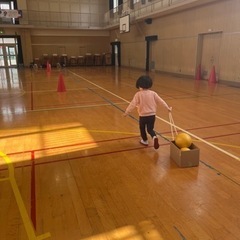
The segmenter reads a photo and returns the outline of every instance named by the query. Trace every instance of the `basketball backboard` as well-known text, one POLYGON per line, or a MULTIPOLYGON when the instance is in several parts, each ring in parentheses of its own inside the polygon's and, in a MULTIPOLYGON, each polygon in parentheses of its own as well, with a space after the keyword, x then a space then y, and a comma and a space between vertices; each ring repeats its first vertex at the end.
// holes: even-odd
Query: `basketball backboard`
POLYGON ((120 22, 119 20, 120 28, 120 33, 125 33, 130 32, 130 16, 128 13, 127 15, 120 17, 120 22))

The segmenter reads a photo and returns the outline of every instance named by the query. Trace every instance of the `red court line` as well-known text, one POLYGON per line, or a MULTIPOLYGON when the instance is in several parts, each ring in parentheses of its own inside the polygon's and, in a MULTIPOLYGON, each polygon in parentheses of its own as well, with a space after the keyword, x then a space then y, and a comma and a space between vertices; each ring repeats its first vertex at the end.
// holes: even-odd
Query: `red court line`
MULTIPOLYGON (((80 156, 76 157, 76 156, 63 159, 58 159, 39 163, 35 163, 35 152, 39 151, 43 151, 48 149, 52 149, 61 148, 72 146, 81 145, 87 144, 87 143, 83 143, 79 144, 73 144, 64 146, 60 146, 51 148, 37 149, 36 150, 26 151, 27 154, 27 152, 31 153, 31 157, 32 163, 28 165, 22 167, 27 167, 31 166, 32 167, 31 172, 31 219, 34 227, 36 230, 36 190, 35 186, 36 182, 35 175, 35 166, 48 164, 61 162, 66 161, 76 160, 77 159, 90 158, 104 155, 113 154, 124 152, 134 151, 146 148, 152 148, 152 146, 144 147, 143 146, 134 148, 126 149, 119 150, 93 154, 82 156, 80 156)), ((132 137, 127 137, 114 139, 115 141, 119 141, 120 139, 124 140, 122 139, 136 138, 136 136, 130 136, 132 137)), ((104 142, 113 141, 113 139, 108 139, 107 140, 97 141, 100 142, 104 142)), ((161 144, 161 146, 165 146, 170 144, 168 143, 164 143, 166 144, 161 144)), ((18 154, 16 153, 12 153, 12 155, 14 154, 18 154)), ((89 145, 89 143, 93 143, 92 142, 88 142, 89 145)), ((19 168, 23 166, 21 166, 17 167, 19 168)), ((226 136, 228 135, 223 135, 226 136)))
MULTIPOLYGON (((78 146, 95 143, 100 143, 112 141, 124 140, 127 139, 139 137, 140 136, 129 136, 131 137, 126 137, 118 138, 108 139, 97 141, 91 142, 87 142, 72 144, 59 146, 46 148, 37 149, 33 150, 29 150, 20 152, 8 153, 7 155, 11 156, 12 155, 16 155, 24 153, 31 153, 32 151, 37 152, 41 151, 57 149, 61 148, 65 148, 69 147, 78 146)), ((202 138, 204 139, 208 139, 220 137, 224 137, 229 136, 236 135, 240 134, 240 133, 234 133, 230 134, 221 135, 209 136, 202 138)), ((212 127, 202 127, 205 128, 210 128, 215 126, 210 126, 212 127)), ((163 132, 163 134, 169 133, 171 132, 163 132)), ((200 128, 195 128, 198 129, 202 129, 200 128)), ((220 126, 222 125, 217 125, 220 126)), ((193 130, 195 129, 190 129, 193 130)), ((238 124, 237 122, 236 124, 238 124)))
POLYGON ((238 133, 225 134, 219 135, 214 136, 204 137, 204 139, 209 139, 212 138, 210 139, 215 138, 224 137, 238 135, 240 134, 240 132, 236 132, 238 133))
POLYGON ((50 150, 62 148, 66 148, 71 147, 84 145, 96 143, 100 143, 104 142, 115 141, 127 139, 139 137, 140 136, 129 136, 131 137, 126 137, 110 139, 101 140, 97 141, 85 142, 72 144, 59 146, 53 147, 42 148, 40 149, 30 150, 19 152, 9 153, 7 154, 8 156, 21 154, 24 153, 31 153, 32 151, 36 152, 50 150))
POLYGON ((186 130, 194 130, 205 129, 219 127, 227 126, 236 125, 240 124, 240 122, 233 122, 235 123, 230 123, 222 124, 214 125, 202 127, 192 128, 186 130))
MULTIPOLYGON (((34 152, 34 153, 47 150, 60 149, 76 146, 88 145, 89 144, 96 143, 100 143, 116 141, 122 140, 139 137, 140 136, 131 136, 129 137, 117 138, 113 139, 109 139, 93 142, 88 142, 73 144, 59 146, 46 148, 31 150, 20 152, 10 153, 7 155, 16 155, 24 153, 30 153, 34 152)), ((140 149, 152 147, 153 146, 150 146, 146 147, 140 147, 127 149, 114 151, 101 153, 98 153, 90 155, 82 156, 71 158, 63 159, 59 160, 51 161, 40 163, 35 163, 34 161, 34 166, 39 165, 55 162, 65 161, 74 159, 79 158, 83 158, 96 156, 114 153, 118 153, 128 151, 132 151, 140 149)), ((219 135, 213 136, 209 136, 202 139, 208 139, 236 135, 240 134, 240 133, 235 133, 231 134, 219 135)), ((27 165, 21 166, 16 167, 16 168, 27 167, 32 166, 28 164, 27 165)), ((168 143, 164 143, 166 144, 162 144, 159 146, 164 146, 170 144, 168 143)), ((8 170, 3 168, 0 171, 6 170, 8 170)))
POLYGON ((31 218, 33 225, 36 231, 36 190, 35 185, 36 187, 35 183, 36 185, 35 176, 35 156, 34 151, 31 151, 31 158, 32 162, 31 167, 31 218))
MULTIPOLYGON (((138 147, 126 149, 119 150, 106 152, 92 154, 88 155, 80 156, 76 156, 63 159, 59 159, 48 161, 37 163, 36 161, 35 166, 36 166, 48 164, 61 162, 75 160, 75 159, 79 159, 95 157, 99 156, 112 154, 124 152, 140 150, 140 149, 153 148, 153 146, 141 146, 139 147, 138 147)), ((16 167, 16 168, 29 167, 32 165, 28 164, 27 165, 21 166, 16 167)), ((160 149, 162 145, 163 146, 169 145, 169 143, 164 143, 166 144, 161 144, 160 147, 160 149)))
MULTIPOLYGON (((236 125, 240 124, 240 122, 233 122, 235 123, 230 123, 222 124, 214 125, 202 127, 191 128, 187 128, 186 131, 199 130, 204 129, 208 129, 212 128, 219 127, 229 126, 236 125)), ((240 134, 240 132, 236 132, 238 133, 233 133, 224 135, 220 135, 205 137, 202 139, 208 139, 220 137, 225 136, 237 135, 240 134)), ((160 134, 168 134, 172 132, 169 131, 165 131, 167 132, 163 132, 160 134)))
MULTIPOLYGON (((140 149, 149 148, 153 148, 153 146, 140 146, 140 147, 125 149, 113 151, 98 153, 88 155, 80 156, 76 156, 71 158, 59 159, 48 161, 37 163, 36 161, 34 164, 34 169, 35 169, 35 166, 48 164, 53 163, 68 161, 76 159, 89 158, 98 156, 111 154, 124 152, 131 151, 135 151, 140 149)), ((23 166, 17 166, 14 168, 22 168, 29 167, 33 167, 33 164, 27 164, 23 166)), ((166 144, 161 144, 160 147, 162 146, 169 145, 169 143, 164 143, 166 144)), ((34 171, 34 181, 33 181, 33 178, 31 182, 35 182, 35 170, 34 171)), ((29 151, 25 153, 30 153, 35 151, 29 151)), ((1 169, 0 171, 7 170, 7 168, 5 169, 1 169)), ((33 185, 31 189, 33 189, 34 187, 34 192, 35 190, 35 186, 33 187, 33 185)), ((31 176, 33 177, 33 171, 31 176)), ((16 154, 15 152, 14 154, 16 154)))
MULTIPOLYGON (((93 142, 87 142, 83 143, 75 144, 60 146, 45 148, 33 150, 31 150, 20 152, 11 153, 7 154, 8 156, 21 154, 25 153, 24 154, 30 153, 31 155, 31 160, 33 160, 34 159, 34 168, 36 165, 40 165, 49 163, 54 162, 59 162, 74 159, 79 158, 83 158, 95 156, 108 154, 122 152, 128 151, 132 151, 147 148, 151 148, 154 146, 147 146, 149 147, 143 146, 139 147, 113 151, 110 152, 98 153, 90 155, 82 156, 71 158, 58 160, 50 161, 42 163, 36 163, 35 161, 35 155, 33 155, 37 152, 55 149, 61 149, 74 146, 78 146, 90 144, 95 143, 109 142, 116 141, 133 138, 140 137, 138 136, 129 136, 131 137, 117 138, 113 139, 109 139, 93 142)), ((27 167, 33 166, 33 163, 22 166, 16 166, 16 168, 27 167)), ((162 144, 159 146, 164 146, 170 144, 168 143, 164 143, 166 144, 162 144)), ((0 171, 8 170, 7 169, 7 168, 2 168, 0 171)), ((35 172, 32 172, 32 175, 33 173, 35 178, 35 172)))
MULTIPOLYGON (((53 163, 67 161, 71 161, 71 160, 87 158, 96 157, 104 155, 114 154, 124 152, 134 151, 147 148, 153 148, 153 146, 142 146, 138 147, 126 149, 119 150, 106 152, 98 153, 87 155, 81 156, 62 159, 58 159, 51 161, 43 162, 34 164, 37 166, 38 165, 43 165, 53 163)), ((161 144, 161 146, 168 145, 170 144, 168 143, 164 144, 161 144)))
POLYGON ((31 110, 33 110, 33 85, 31 81, 31 110))

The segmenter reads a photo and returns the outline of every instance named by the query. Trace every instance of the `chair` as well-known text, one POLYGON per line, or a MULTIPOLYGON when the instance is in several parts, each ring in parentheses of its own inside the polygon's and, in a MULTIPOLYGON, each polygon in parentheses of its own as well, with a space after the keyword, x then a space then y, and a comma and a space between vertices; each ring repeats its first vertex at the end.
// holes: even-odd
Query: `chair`
POLYGON ((77 60, 76 56, 71 56, 69 60, 69 65, 72 66, 76 66, 77 64, 77 60))
POLYGON ((58 54, 52 54, 51 61, 51 66, 53 67, 57 67, 57 65, 59 62, 59 58, 58 54))
POLYGON ((102 65, 102 56, 99 54, 94 54, 94 65, 97 66, 102 65))
POLYGON ((93 65, 93 57, 91 53, 86 53, 85 56, 85 65, 88 66, 89 66, 93 65))
POLYGON ((68 58, 67 54, 62 54, 60 57, 60 64, 62 67, 66 67, 68 64, 68 58))
POLYGON ((84 56, 78 56, 77 59, 77 63, 80 67, 81 66, 85 65, 85 60, 84 56))

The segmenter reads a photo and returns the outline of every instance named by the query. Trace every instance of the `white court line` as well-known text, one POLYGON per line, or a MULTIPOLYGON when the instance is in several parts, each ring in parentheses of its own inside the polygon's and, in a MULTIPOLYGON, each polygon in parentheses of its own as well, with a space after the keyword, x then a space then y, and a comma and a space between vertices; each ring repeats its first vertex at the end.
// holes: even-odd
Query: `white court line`
MULTIPOLYGON (((221 148, 220 148, 201 138, 185 130, 175 125, 176 128, 181 131, 186 133, 195 138, 212 147, 229 156, 235 159, 236 160, 240 161, 240 158, 226 151, 221 148)), ((71 73, 79 78, 80 78, 89 83, 106 92, 122 100, 127 103, 131 103, 130 102, 123 98, 115 94, 100 86, 79 75, 69 70, 67 70, 71 73)), ((156 118, 170 125, 171 126, 173 126, 173 124, 168 121, 164 119, 159 117, 160 116, 156 116, 156 118)))

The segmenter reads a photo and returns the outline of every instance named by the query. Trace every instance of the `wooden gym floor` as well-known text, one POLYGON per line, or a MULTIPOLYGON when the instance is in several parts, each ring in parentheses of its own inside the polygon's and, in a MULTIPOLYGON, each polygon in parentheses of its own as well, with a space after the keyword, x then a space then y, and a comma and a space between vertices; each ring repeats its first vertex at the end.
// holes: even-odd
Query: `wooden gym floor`
POLYGON ((217 84, 209 84, 204 80, 199 81, 151 72, 154 83, 153 88, 173 109, 173 118, 179 131, 183 130, 191 134, 195 145, 200 149, 200 162, 198 167, 180 168, 170 157, 170 143, 172 139, 167 111, 161 107, 158 108, 155 130, 158 132, 161 146, 157 151, 153 149, 151 139, 149 148, 139 144, 138 117, 136 111, 129 117, 123 117, 123 112, 136 91, 135 80, 145 72, 131 69, 110 67, 81 67, 83 68, 53 69, 49 72, 45 70, 18 69, 0 69, 0 99, 1 103, 0 134, 0 240, 50 239, 55 240, 189 240, 199 239, 234 240, 240 239, 240 98, 239 88, 217 84), (57 92, 61 72, 66 92, 57 92))

